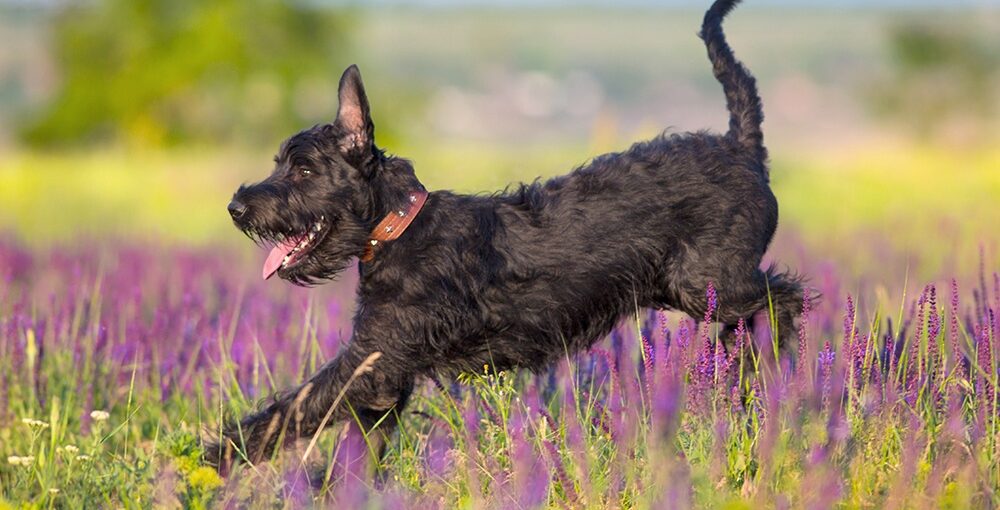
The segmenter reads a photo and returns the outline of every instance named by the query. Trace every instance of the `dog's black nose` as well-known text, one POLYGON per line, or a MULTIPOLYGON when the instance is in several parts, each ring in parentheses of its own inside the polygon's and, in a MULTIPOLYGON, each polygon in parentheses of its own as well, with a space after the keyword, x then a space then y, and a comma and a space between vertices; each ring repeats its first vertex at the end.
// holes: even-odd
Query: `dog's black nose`
POLYGON ((236 220, 240 219, 246 212, 247 208, 245 204, 234 198, 228 205, 228 210, 233 219, 236 220))

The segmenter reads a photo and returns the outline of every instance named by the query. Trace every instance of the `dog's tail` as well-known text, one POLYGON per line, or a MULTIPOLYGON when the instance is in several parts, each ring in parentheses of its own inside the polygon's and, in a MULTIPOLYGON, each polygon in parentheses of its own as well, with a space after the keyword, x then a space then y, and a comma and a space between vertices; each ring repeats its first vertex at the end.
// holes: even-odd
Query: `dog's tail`
POLYGON ((728 135, 752 152, 761 162, 767 159, 767 153, 763 143, 763 134, 761 128, 763 120, 763 112, 754 77, 749 72, 736 58, 726 41, 722 28, 723 19, 741 0, 716 0, 705 15, 700 35, 706 45, 715 76, 722 85, 727 99, 727 107, 731 115, 728 135))

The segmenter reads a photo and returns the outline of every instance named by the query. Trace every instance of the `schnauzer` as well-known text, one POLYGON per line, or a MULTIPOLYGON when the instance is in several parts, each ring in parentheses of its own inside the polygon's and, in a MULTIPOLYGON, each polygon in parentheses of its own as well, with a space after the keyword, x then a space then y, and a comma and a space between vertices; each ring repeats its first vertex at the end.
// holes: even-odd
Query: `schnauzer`
POLYGON ((771 190, 761 127, 763 113, 754 78, 734 56, 723 35, 722 20, 740 0, 716 0, 705 15, 701 32, 715 75, 724 90, 730 118, 727 134, 702 132, 664 135, 636 144, 624 152, 603 155, 565 175, 487 195, 463 195, 445 191, 426 192, 409 161, 387 154, 376 146, 368 102, 357 66, 349 67, 340 80, 337 119, 295 134, 281 146, 273 173, 260 183, 240 187, 227 207, 236 225, 249 236, 275 245, 263 267, 264 279, 273 275, 306 286, 333 278, 358 258, 359 285, 352 340, 303 385, 273 397, 257 411, 224 427, 222 444, 211 447, 207 456, 221 467, 234 460, 264 461, 279 448, 339 421, 357 419, 365 430, 376 426, 382 441, 392 432, 418 377, 517 367, 539 368, 567 353, 587 349, 638 306, 678 310, 697 318, 705 314, 705 288, 712 282, 718 293, 717 321, 729 326, 762 310, 772 310, 781 337, 789 337, 801 308, 802 288, 795 276, 759 267, 779 220, 777 202, 771 190))

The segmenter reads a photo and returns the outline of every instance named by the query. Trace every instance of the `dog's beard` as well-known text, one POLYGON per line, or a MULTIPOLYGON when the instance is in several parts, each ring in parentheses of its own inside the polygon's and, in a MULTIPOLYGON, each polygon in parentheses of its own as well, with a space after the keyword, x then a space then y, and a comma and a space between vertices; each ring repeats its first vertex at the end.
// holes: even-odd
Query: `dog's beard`
POLYGON ((351 264, 351 257, 361 257, 370 232, 367 225, 349 211, 329 209, 326 213, 317 214, 311 212, 293 215, 286 210, 283 215, 261 216, 238 223, 238 227, 257 244, 269 248, 270 252, 264 261, 262 275, 266 280, 274 275, 297 285, 309 286, 333 279, 351 264))
POLYGON ((361 256, 369 235, 368 230, 364 224, 350 216, 332 217, 323 216, 320 220, 315 222, 301 234, 284 244, 274 248, 265 263, 264 270, 265 278, 275 274, 279 277, 296 285, 309 286, 333 279, 351 264, 351 258, 361 256), (270 269, 272 274, 267 274, 270 269))

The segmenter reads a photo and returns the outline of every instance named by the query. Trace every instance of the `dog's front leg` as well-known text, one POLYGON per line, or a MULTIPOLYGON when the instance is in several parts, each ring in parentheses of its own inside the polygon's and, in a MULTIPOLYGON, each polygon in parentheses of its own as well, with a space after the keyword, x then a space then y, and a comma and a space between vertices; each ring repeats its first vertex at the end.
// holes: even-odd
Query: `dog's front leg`
POLYGON ((209 462, 225 472, 233 462, 244 461, 256 463, 270 459, 279 447, 289 445, 299 438, 311 437, 325 427, 357 416, 365 430, 379 423, 375 417, 391 410, 397 402, 404 401, 412 386, 412 378, 389 373, 379 360, 381 353, 364 349, 353 341, 340 355, 328 362, 305 383, 294 389, 277 394, 260 410, 224 427, 221 444, 209 445, 206 455, 209 462))

